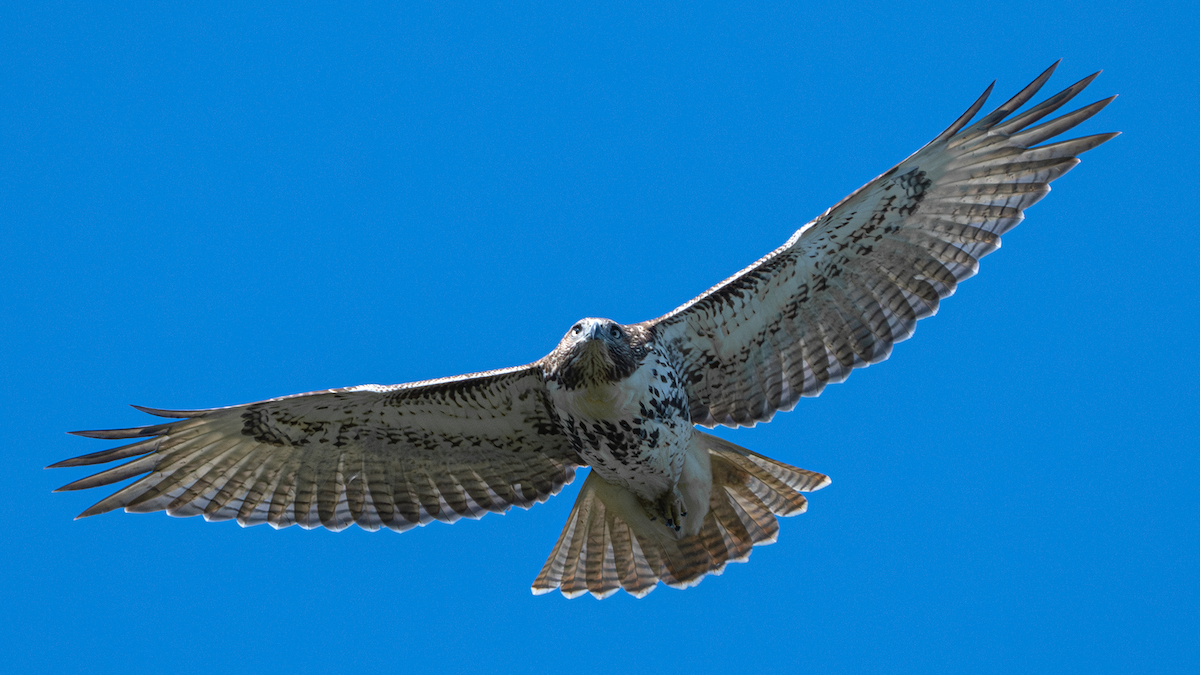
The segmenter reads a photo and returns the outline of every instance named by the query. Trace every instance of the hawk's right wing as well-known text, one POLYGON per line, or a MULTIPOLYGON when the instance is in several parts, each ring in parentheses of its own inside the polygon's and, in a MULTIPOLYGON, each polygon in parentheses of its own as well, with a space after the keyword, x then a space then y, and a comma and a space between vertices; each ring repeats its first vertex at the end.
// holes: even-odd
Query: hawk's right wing
POLYGON ((538 366, 534 365, 394 386, 369 385, 302 394, 237 406, 195 411, 143 410, 179 420, 140 428, 74 433, 100 439, 145 439, 131 444, 60 462, 52 467, 91 465, 136 458, 62 487, 60 491, 98 487, 148 473, 80 514, 84 517, 122 508, 132 513, 165 510, 173 516, 204 515, 207 520, 237 519, 242 526, 267 522, 277 528, 295 524, 339 530, 355 522, 369 531, 384 526, 399 532, 435 519, 449 522, 544 501, 573 479, 575 468, 583 463, 555 425, 538 366))

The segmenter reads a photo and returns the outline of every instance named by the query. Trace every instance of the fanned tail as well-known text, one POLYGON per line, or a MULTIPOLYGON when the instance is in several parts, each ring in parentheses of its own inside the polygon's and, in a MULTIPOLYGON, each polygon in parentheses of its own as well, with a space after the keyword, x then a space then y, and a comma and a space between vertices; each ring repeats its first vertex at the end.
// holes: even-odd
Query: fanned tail
POLYGON ((783 464, 698 430, 689 451, 707 453, 713 478, 708 510, 698 534, 679 538, 659 522, 652 521, 634 494, 591 473, 586 480, 558 540, 531 588, 536 595, 559 589, 569 599, 589 592, 602 599, 622 588, 635 597, 645 597, 660 581, 671 587, 684 588, 698 584, 707 574, 720 574, 728 562, 745 562, 754 546, 775 542, 779 527, 775 516, 799 515, 807 509, 807 501, 801 493, 823 488, 830 483, 828 476, 783 464))

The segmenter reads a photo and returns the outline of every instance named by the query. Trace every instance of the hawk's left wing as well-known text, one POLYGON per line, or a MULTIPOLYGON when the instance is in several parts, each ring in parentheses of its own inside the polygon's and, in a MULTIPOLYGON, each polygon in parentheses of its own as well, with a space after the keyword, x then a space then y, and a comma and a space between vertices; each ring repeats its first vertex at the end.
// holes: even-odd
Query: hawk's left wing
POLYGON ((191 411, 145 411, 179 420, 140 428, 74 433, 100 439, 146 439, 131 444, 56 463, 54 467, 91 465, 136 458, 65 486, 60 491, 93 488, 143 476, 80 514, 82 518, 120 508, 133 512, 165 511, 174 516, 202 515, 209 520, 236 519, 242 525, 268 523, 277 528, 295 524, 339 530, 355 522, 369 531, 381 527, 402 531, 435 519, 448 522, 544 501, 573 479, 574 469, 582 463, 550 413, 539 366, 533 365, 395 386, 370 385, 302 394, 232 407, 191 411))
POLYGON ((911 336, 917 320, 936 313, 940 300, 952 294, 958 283, 976 273, 979 259, 1000 246, 1000 236, 1023 219, 1023 210, 1049 193, 1048 183, 1075 167, 1078 155, 1116 136, 1113 132, 1038 146, 1094 115, 1112 99, 1106 99, 1032 127, 1076 96, 1096 75, 1090 76, 1020 115, 1008 117, 1035 95, 1054 70, 1054 65, 1012 99, 967 128, 966 124, 981 108, 992 87, 949 128, 922 149, 800 229, 789 241, 757 262, 669 314, 648 323, 680 362, 690 400, 692 421, 696 424, 742 426, 770 419, 777 410, 790 410, 801 397, 818 395, 827 384, 843 381, 853 369, 887 359, 894 344, 911 336))

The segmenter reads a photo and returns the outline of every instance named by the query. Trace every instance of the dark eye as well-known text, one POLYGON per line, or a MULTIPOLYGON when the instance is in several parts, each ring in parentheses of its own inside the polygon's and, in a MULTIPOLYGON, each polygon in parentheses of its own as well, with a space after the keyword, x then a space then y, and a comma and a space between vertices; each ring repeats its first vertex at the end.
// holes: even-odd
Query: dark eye
POLYGON ((611 333, 612 337, 616 338, 620 338, 622 334, 621 330, 618 326, 611 327, 611 333))
POLYGON ((579 334, 582 332, 582 328, 581 324, 577 324, 571 329, 574 334, 579 334))

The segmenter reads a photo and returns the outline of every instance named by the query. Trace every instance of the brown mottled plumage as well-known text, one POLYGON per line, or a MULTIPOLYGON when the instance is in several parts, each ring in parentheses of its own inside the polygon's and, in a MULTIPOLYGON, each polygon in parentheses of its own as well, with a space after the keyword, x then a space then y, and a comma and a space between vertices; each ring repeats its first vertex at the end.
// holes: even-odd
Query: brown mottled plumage
POLYGON ((174 421, 139 428, 75 433, 97 438, 140 441, 61 462, 55 468, 128 461, 60 488, 73 491, 137 479, 80 514, 82 518, 120 508, 258 525, 405 530, 437 519, 448 522, 542 502, 572 480, 578 465, 593 469, 532 590, 606 596, 621 588, 640 597, 662 583, 683 588, 748 557, 753 546, 775 540, 779 517, 802 513, 808 504, 801 493, 827 486, 829 478, 772 460, 696 429, 696 425, 752 426, 846 378, 852 369, 885 360, 894 344, 911 336, 917 320, 932 314, 1023 216, 1023 210, 1047 194, 1050 182, 1078 164, 1077 156, 1116 136, 1109 133, 1041 145, 1097 113, 1111 98, 1033 126, 1062 107, 1094 79, 1094 75, 1016 115, 1050 77, 1053 66, 1010 100, 969 127, 991 88, 934 141, 807 224, 778 249, 675 311, 633 326, 592 318, 578 322, 548 356, 527 366, 394 386, 363 385, 210 410, 145 411, 174 421))

